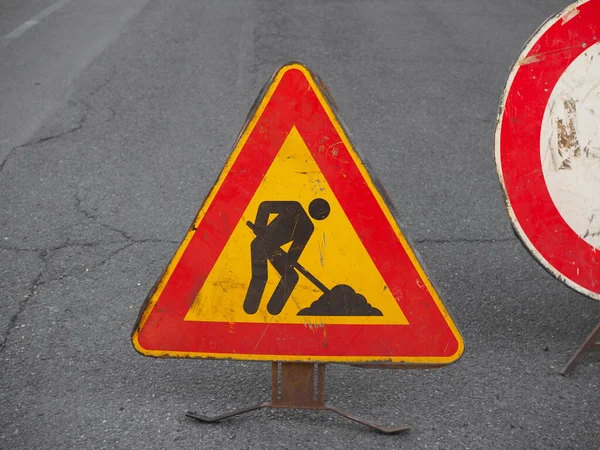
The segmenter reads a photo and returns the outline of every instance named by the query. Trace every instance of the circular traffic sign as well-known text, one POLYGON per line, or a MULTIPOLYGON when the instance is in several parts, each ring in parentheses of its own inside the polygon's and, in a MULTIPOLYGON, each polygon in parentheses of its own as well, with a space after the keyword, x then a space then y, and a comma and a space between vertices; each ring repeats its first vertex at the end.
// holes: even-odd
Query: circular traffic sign
POLYGON ((496 167, 505 195, 506 206, 516 233, 535 259, 554 275, 573 289, 596 300, 600 300, 600 0, 577 1, 543 24, 528 42, 510 72, 500 105, 495 138, 496 167))

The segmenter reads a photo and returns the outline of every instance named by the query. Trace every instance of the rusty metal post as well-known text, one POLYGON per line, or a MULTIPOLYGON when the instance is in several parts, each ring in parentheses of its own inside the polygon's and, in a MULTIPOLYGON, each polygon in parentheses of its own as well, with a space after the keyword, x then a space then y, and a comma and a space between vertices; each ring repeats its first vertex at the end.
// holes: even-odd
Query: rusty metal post
POLYGON ((588 354, 593 352, 600 351, 600 323, 599 323, 588 336, 580 347, 561 371, 560 373, 564 376, 568 376, 575 368, 588 354))
POLYGON ((331 411, 349 419, 367 426, 385 434, 396 434, 411 429, 405 426, 397 427, 384 427, 341 410, 333 406, 325 405, 324 398, 325 374, 325 364, 299 363, 283 363, 273 362, 271 367, 272 387, 271 392, 272 398, 270 403, 264 403, 238 409, 216 416, 206 416, 187 411, 186 416, 205 423, 215 423, 227 418, 242 414, 259 409, 266 408, 304 409, 331 411), (315 383, 315 368, 317 374, 315 383))
POLYGON ((272 403, 273 407, 286 408, 311 409, 320 409, 324 407, 324 364, 316 364, 319 375, 317 378, 317 384, 315 387, 315 365, 307 363, 281 363, 281 373, 279 370, 279 363, 272 363, 272 403), (281 374, 281 381, 279 384, 279 374, 281 374))

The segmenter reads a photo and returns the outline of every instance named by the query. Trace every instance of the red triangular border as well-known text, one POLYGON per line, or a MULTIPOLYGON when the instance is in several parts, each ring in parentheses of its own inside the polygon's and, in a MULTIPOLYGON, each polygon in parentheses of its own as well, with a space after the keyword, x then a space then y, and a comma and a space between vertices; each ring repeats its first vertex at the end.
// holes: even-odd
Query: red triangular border
POLYGON ((249 117, 246 131, 250 133, 237 155, 235 150, 208 201, 182 247, 187 243, 177 262, 176 256, 144 306, 133 336, 135 348, 145 355, 162 356, 219 357, 225 358, 355 362, 380 361, 423 363, 449 363, 459 358, 463 348, 461 337, 430 283, 422 278, 411 250, 412 260, 383 210, 383 201, 374 195, 375 186, 370 179, 365 179, 351 153, 358 157, 355 150, 343 144, 349 141, 340 123, 308 70, 298 64, 285 66, 275 75, 273 83, 257 106, 256 117, 249 117), (261 323, 184 322, 184 318, 283 143, 293 125, 299 132, 362 242, 408 320, 410 325, 348 325, 329 324, 322 327, 307 327, 301 324, 261 323))

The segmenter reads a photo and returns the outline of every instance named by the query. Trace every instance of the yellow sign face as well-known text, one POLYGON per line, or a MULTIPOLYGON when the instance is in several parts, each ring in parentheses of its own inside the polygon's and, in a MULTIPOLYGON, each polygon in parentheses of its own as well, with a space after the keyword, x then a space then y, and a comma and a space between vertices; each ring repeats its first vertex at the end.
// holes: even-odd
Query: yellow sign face
MULTIPOLYGON (((404 325, 408 323, 398 304, 369 256, 298 131, 293 127, 247 207, 186 316, 187 321, 285 323, 316 324, 364 324, 365 316, 329 316, 297 315, 300 311, 311 306, 323 293, 306 277, 300 276, 281 312, 275 315, 268 313, 267 305, 282 277, 269 261, 267 282, 256 313, 248 314, 240 307, 249 288, 252 275, 252 268, 249 249, 256 236, 246 223, 255 221, 261 202, 297 200, 306 210, 315 198, 325 199, 331 207, 327 219, 314 221, 314 231, 297 261, 328 287, 341 284, 350 286, 366 298, 371 306, 380 310, 383 315, 369 316, 369 323, 404 325)), ((285 244, 281 251, 288 252, 285 244)))

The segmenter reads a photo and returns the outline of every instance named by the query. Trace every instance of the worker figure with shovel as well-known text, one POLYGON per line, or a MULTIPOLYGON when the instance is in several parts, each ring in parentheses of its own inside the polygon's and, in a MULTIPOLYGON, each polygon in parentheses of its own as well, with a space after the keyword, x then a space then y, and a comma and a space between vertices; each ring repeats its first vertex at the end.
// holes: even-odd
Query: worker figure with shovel
POLYGON ((267 310, 272 315, 278 315, 284 307, 299 279, 298 269, 314 283, 316 282, 323 291, 329 291, 321 283, 305 271, 303 267, 299 265, 298 260, 314 230, 314 225, 310 219, 323 220, 329 215, 330 205, 325 199, 317 198, 310 203, 308 208, 309 216, 298 201, 264 201, 259 206, 255 223, 247 222, 248 226, 253 230, 256 236, 251 245, 252 276, 244 302, 244 311, 248 314, 256 313, 266 286, 268 275, 267 261, 269 261, 282 277, 267 304, 267 310), (287 253, 280 247, 292 242, 287 253), (273 220, 269 221, 270 215, 277 215, 273 220))

